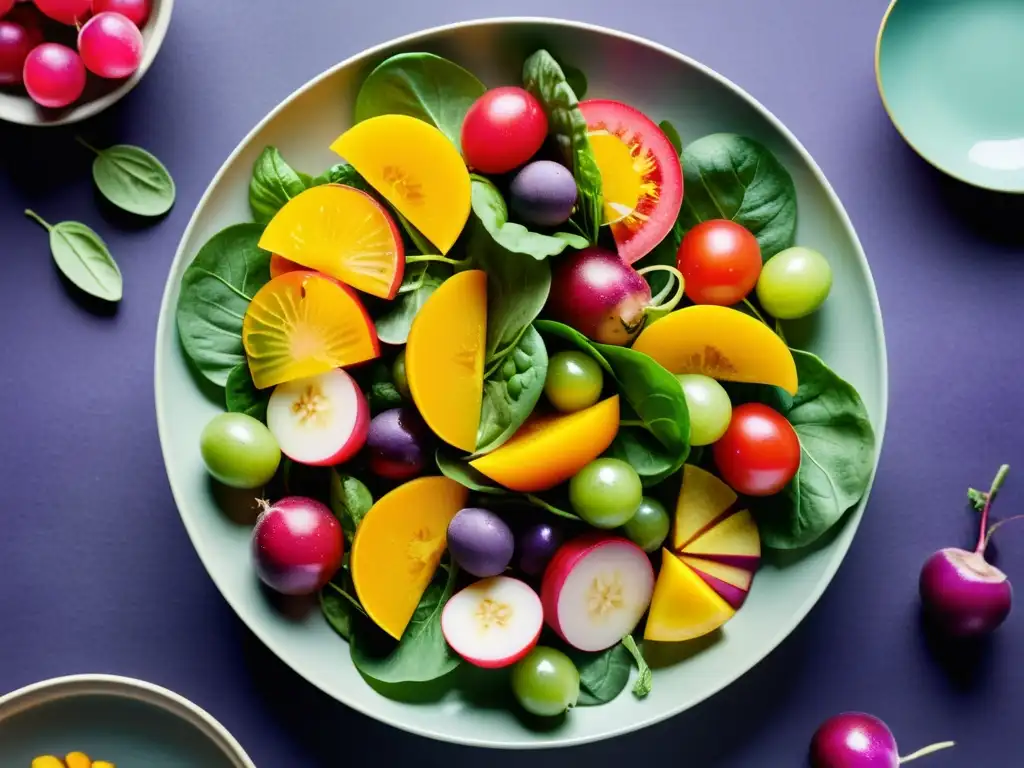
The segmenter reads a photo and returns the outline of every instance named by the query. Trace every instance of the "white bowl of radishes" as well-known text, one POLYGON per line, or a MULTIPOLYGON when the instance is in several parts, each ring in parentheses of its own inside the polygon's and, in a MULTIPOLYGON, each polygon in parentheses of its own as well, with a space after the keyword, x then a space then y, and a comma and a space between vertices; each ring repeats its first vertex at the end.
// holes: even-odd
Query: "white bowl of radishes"
POLYGON ((117 102, 139 82, 154 61, 168 29, 174 0, 0 0, 0 119, 26 125, 54 126, 77 122, 93 116, 117 102))

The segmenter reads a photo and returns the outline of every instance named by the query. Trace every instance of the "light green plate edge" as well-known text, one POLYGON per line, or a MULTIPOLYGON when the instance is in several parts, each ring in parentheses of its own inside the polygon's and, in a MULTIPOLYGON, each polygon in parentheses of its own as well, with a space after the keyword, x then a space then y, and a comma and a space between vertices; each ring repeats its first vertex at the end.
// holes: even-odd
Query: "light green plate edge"
POLYGON ((504 707, 480 707, 452 692, 433 703, 402 703, 379 695, 353 670, 346 647, 315 611, 299 618, 280 616, 259 589, 249 561, 248 529, 232 523, 216 508, 198 450, 198 436, 205 422, 223 408, 215 399, 203 396, 187 366, 177 338, 174 315, 181 274, 200 244, 224 225, 249 220, 246 193, 251 164, 264 144, 276 144, 295 166, 308 171, 338 161, 328 150, 331 125, 338 134, 350 123, 351 102, 359 81, 374 63, 399 50, 429 49, 456 59, 490 82, 503 63, 506 81, 531 47, 544 44, 587 73, 592 95, 630 100, 657 119, 672 119, 687 140, 718 130, 735 130, 759 139, 774 151, 795 177, 800 209, 799 242, 829 254, 835 275, 834 291, 811 325, 786 328, 795 343, 812 336, 809 346, 861 391, 881 447, 888 405, 887 364, 881 314, 868 263, 844 208, 813 159, 779 120, 737 86, 706 67, 662 45, 631 35, 583 23, 541 18, 505 18, 464 22, 412 34, 367 50, 315 78, 282 102, 240 143, 212 180, 183 235, 163 296, 156 338, 155 387, 158 426, 171 488, 185 526, 207 571, 236 613, 265 644, 300 675, 335 699, 377 720, 425 737, 473 746, 521 749, 577 745, 620 735, 657 723, 696 705, 740 677, 780 644, 815 605, 843 560, 862 517, 868 494, 821 546, 786 564, 780 556, 761 569, 746 605, 723 631, 703 642, 647 650, 654 662, 673 662, 655 670, 653 693, 641 702, 625 692, 609 706, 576 709, 561 723, 547 730, 532 730, 504 707))

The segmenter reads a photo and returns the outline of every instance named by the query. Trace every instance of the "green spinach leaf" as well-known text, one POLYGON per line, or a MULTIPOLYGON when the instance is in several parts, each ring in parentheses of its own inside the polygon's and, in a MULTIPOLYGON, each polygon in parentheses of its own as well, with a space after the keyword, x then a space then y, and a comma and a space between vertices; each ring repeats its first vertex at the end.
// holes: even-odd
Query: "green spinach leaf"
POLYGON ((387 114, 404 114, 423 120, 437 127, 459 148, 463 120, 470 107, 486 90, 485 86, 473 75, 455 63, 433 54, 417 52, 396 54, 379 64, 364 80, 356 99, 355 121, 359 122, 377 116, 387 114))
POLYGON ((653 676, 650 668, 643 655, 642 650, 638 646, 632 635, 626 635, 620 644, 628 651, 636 665, 638 670, 638 676, 633 688, 633 692, 638 698, 642 698, 646 696, 651 692, 653 683, 653 676))
POLYGON ((229 372, 225 386, 225 402, 227 411, 244 413, 266 424, 267 407, 271 393, 271 389, 261 390, 257 389, 253 382, 247 362, 242 362, 229 372))
POLYGON ((524 254, 538 260, 542 260, 561 253, 568 247, 579 249, 587 247, 588 243, 586 239, 572 233, 559 233, 555 235, 549 235, 532 232, 521 224, 509 222, 506 204, 498 188, 489 180, 473 173, 472 177, 472 209, 476 218, 493 240, 504 249, 513 253, 524 254))
POLYGON ((494 495, 507 495, 512 493, 505 488, 495 485, 491 480, 464 461, 453 454, 452 449, 442 446, 435 451, 435 461, 442 474, 463 486, 473 491, 494 495))
POLYGON ((578 98, 569 84, 562 69, 548 51, 542 49, 530 56, 524 64, 523 75, 525 86, 543 105, 549 122, 549 131, 555 140, 566 162, 573 170, 579 193, 577 208, 581 228, 592 243, 596 243, 603 218, 602 179, 589 139, 586 121, 579 108, 578 98))
POLYGON ((608 703, 615 699, 627 686, 633 665, 632 657, 621 642, 603 651, 595 653, 581 651, 574 649, 566 649, 566 653, 572 658, 580 674, 580 694, 577 704, 581 706, 596 706, 608 703))
POLYGON ((79 142, 96 155, 92 169, 94 182, 106 199, 121 209, 140 216, 154 217, 166 214, 174 204, 176 191, 173 179, 164 164, 147 150, 131 145, 118 145, 102 150, 96 149, 78 137, 79 142))
POLYGON ((123 279, 120 271, 103 240, 87 225, 72 221, 64 221, 52 226, 32 211, 26 209, 25 214, 48 230, 52 257, 60 270, 69 281, 87 294, 106 301, 116 302, 121 300, 123 293, 123 279))
POLYGON ((794 397, 774 388, 762 398, 782 400, 781 410, 796 430, 801 446, 801 462, 797 475, 781 493, 758 500, 753 508, 764 544, 774 549, 798 549, 812 544, 841 519, 862 497, 870 480, 875 461, 876 439, 865 406, 855 388, 832 371, 822 360, 808 352, 793 350, 799 382, 798 392, 794 397))
POLYGON ((310 186, 318 186, 326 184, 339 184, 352 187, 368 193, 376 195, 375 191, 355 169, 351 164, 343 162, 334 165, 312 180, 310 186))
POLYGON ((797 205, 795 185, 788 171, 768 149, 755 140, 730 133, 717 133, 697 139, 684 149, 682 160, 686 193, 678 220, 683 234, 698 223, 711 219, 729 219, 742 225, 756 235, 764 261, 794 244, 797 221, 797 205))
POLYGON ((275 147, 267 146, 255 161, 249 189, 249 202, 255 223, 267 224, 283 206, 306 189, 306 185, 298 174, 284 159, 275 147))
POLYGON ((442 633, 440 619, 443 609, 453 592, 458 569, 451 564, 443 587, 434 581, 428 586, 399 643, 386 656, 373 653, 373 639, 371 635, 375 628, 362 628, 353 634, 350 646, 351 656, 354 664, 361 674, 379 682, 391 684, 432 681, 449 673, 460 665, 460 658, 451 651, 442 633))
POLYGON ((477 438, 477 456, 493 450, 507 441, 532 413, 543 391, 548 365, 548 356, 542 337, 531 324, 525 330, 515 347, 485 379, 480 423, 477 438))
POLYGON ((319 595, 321 610, 329 625, 346 641, 350 641, 358 621, 365 621, 365 611, 354 596, 355 591, 347 563, 338 573, 333 580, 322 589, 319 595))
POLYGON ((367 379, 361 375, 356 378, 368 398, 368 403, 372 415, 376 415, 382 411, 401 406, 405 402, 394 381, 391 366, 379 359, 373 362, 369 369, 367 379))
POLYGON ((389 310, 375 320, 378 339, 386 344, 399 345, 406 343, 414 319, 427 300, 445 279, 432 274, 427 264, 415 265, 405 277, 399 290, 399 294, 391 304, 389 310))
POLYGON ((269 268, 270 254, 257 247, 263 227, 255 224, 237 224, 229 227, 214 235, 201 249, 184 273, 176 313, 177 326, 184 349, 204 376, 218 386, 224 386, 232 369, 246 361, 241 336, 243 318, 254 294, 270 279, 269 268))
POLYGON ((682 156, 683 150, 682 140, 680 135, 674 124, 667 120, 664 120, 659 123, 659 127, 672 144, 677 154, 682 156))
POLYGON ((373 505, 373 497, 366 485, 354 476, 339 472, 336 468, 331 470, 329 505, 332 511, 339 521, 347 539, 351 542, 360 523, 373 505))

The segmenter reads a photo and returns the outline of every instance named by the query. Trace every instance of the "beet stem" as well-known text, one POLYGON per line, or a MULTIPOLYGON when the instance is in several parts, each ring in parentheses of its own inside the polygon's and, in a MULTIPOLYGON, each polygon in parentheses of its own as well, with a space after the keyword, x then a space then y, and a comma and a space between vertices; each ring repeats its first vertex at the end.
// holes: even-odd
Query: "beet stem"
POLYGON ((950 741, 938 743, 923 748, 905 757, 899 758, 899 764, 902 765, 917 759, 954 746, 956 742, 950 741))
POLYGON ((994 533, 1005 524, 1014 521, 1024 520, 1024 515, 1017 515, 998 522, 992 525, 989 529, 986 535, 985 546, 987 547, 994 533))
POLYGON ((988 521, 991 507, 998 492, 1002 485, 1009 470, 1009 465, 1003 464, 999 469, 993 481, 986 498, 986 502, 982 512, 982 516, 979 539, 975 552, 978 554, 983 555, 989 539, 988 532, 988 521))

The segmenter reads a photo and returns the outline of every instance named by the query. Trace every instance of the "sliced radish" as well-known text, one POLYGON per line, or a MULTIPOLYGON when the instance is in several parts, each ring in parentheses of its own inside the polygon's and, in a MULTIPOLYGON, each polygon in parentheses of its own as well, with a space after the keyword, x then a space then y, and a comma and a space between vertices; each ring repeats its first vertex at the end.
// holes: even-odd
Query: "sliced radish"
POLYGON ((683 469, 683 481, 677 503, 672 534, 672 549, 678 552, 685 546, 736 510, 737 495, 727 484, 709 472, 692 465, 686 464, 683 469))
POLYGON ((447 603, 442 613, 441 624, 444 637, 453 650, 470 663, 482 668, 497 668, 511 665, 523 658, 537 643, 543 624, 543 611, 540 599, 531 587, 519 580, 504 576, 496 576, 475 582, 454 595, 447 603))
POLYGON ((753 578, 753 573, 747 570, 695 557, 680 555, 679 559, 697 573, 704 582, 735 609, 739 609, 746 600, 753 578))
POLYGON ((570 645, 584 651, 600 651, 617 643, 634 629, 650 604, 655 582, 655 574, 647 555, 638 546, 623 538, 601 534, 586 534, 563 545, 548 565, 543 578, 541 595, 545 619, 551 628, 570 645))
POLYGON ((346 461, 362 448, 366 440, 370 421, 368 404, 362 392, 349 374, 341 369, 334 369, 325 373, 280 384, 274 390, 269 400, 267 414, 267 425, 278 442, 283 453, 295 462, 313 466, 329 466, 346 461))
POLYGON ((758 529, 755 521, 749 510, 741 510, 728 516, 700 535, 681 549, 679 553, 699 556, 722 563, 752 570, 757 569, 761 556, 761 547, 758 529))

